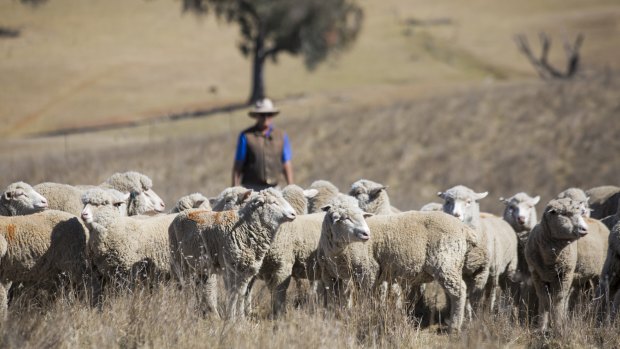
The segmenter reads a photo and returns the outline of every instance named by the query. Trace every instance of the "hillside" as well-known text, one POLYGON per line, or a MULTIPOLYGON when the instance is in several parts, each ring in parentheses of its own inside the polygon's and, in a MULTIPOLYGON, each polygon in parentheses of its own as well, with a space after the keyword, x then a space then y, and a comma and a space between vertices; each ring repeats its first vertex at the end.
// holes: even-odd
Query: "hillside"
MULTIPOLYGON (((612 74, 579 79, 572 82, 546 82, 532 81, 481 84, 427 98, 397 102, 380 106, 338 111, 317 109, 303 117, 287 117, 287 110, 296 108, 292 103, 286 104, 277 122, 288 131, 292 140, 296 178, 301 185, 308 185, 315 179, 329 179, 345 191, 354 180, 366 178, 387 184, 394 204, 404 209, 414 209, 429 201, 437 200, 436 192, 457 184, 465 184, 479 191, 490 191, 490 197, 481 203, 483 209, 498 213, 502 209, 496 198, 522 191, 543 196, 543 203, 568 186, 590 187, 605 184, 618 184, 620 141, 620 75, 612 74)), ((219 129, 209 125, 219 119, 207 118, 126 130, 113 136, 105 133, 5 142, 4 152, 0 152, 2 187, 15 180, 31 182, 53 181, 77 184, 99 183, 115 171, 136 170, 149 174, 155 182, 155 187, 169 205, 178 197, 191 192, 200 191, 212 197, 229 184, 233 152, 238 130, 252 122, 246 115, 228 116, 230 124, 219 129), (175 128, 212 129, 202 135, 175 135, 165 131, 175 128)))
MULTIPOLYGON (((144 121, 186 111, 204 110, 244 102, 249 92, 250 65, 236 49, 238 29, 209 17, 200 20, 181 12, 179 2, 170 0, 132 1, 113 0, 80 2, 69 0, 51 0, 36 9, 21 5, 19 1, 0 0, 0 26, 20 31, 18 38, 0 38, 0 121, 0 136, 12 138, 70 128, 144 121)), ((615 0, 573 1, 560 0, 503 2, 449 0, 435 3, 419 0, 359 1, 365 12, 365 23, 358 41, 350 50, 322 65, 314 72, 306 72, 299 58, 283 55, 278 63, 266 66, 267 92, 278 101, 305 98, 309 107, 323 110, 343 95, 369 103, 437 93, 441 86, 493 80, 510 80, 534 76, 533 70, 515 48, 512 38, 516 33, 527 33, 533 42, 538 31, 548 32, 552 38, 551 59, 558 67, 563 65, 562 36, 573 37, 580 31, 586 37, 582 52, 584 66, 596 68, 620 68, 617 39, 619 35, 620 7, 615 0)))

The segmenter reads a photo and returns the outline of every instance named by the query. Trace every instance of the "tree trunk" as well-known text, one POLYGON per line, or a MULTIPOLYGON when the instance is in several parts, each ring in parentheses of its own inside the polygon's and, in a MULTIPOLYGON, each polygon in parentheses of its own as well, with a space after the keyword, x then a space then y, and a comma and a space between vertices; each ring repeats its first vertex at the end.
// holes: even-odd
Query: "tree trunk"
POLYGON ((264 66, 265 60, 264 43, 264 39, 262 33, 257 36, 255 42, 253 63, 252 74, 252 89, 248 103, 252 104, 258 100, 265 98, 264 77, 264 66))

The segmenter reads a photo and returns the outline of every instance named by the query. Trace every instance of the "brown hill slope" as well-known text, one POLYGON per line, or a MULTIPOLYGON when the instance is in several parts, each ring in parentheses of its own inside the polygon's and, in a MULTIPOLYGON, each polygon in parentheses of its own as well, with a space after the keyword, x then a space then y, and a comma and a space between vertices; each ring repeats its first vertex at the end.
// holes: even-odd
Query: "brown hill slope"
MULTIPOLYGON (((329 179, 345 191, 354 180, 366 178, 388 184, 394 204, 404 209, 413 209, 436 199, 436 191, 458 184, 465 184, 479 191, 490 190, 490 197, 483 202, 483 209, 498 213, 501 208, 496 198, 522 191, 542 195, 544 203, 558 192, 569 186, 589 187, 604 184, 619 184, 620 164, 616 155, 620 152, 620 75, 612 74, 570 82, 526 82, 483 85, 422 100, 395 103, 387 107, 336 113, 327 104, 309 117, 277 120, 289 133, 293 142, 297 182, 305 186, 317 179, 329 179)), ((56 138, 40 144, 38 139, 4 144, 0 153, 2 186, 18 179, 33 183, 52 181, 78 184, 99 183, 115 171, 136 170, 147 173, 154 179, 156 188, 169 205, 181 195, 196 191, 212 196, 229 184, 236 128, 234 132, 211 130, 202 135, 130 142, 132 129, 116 134, 111 144, 89 145, 99 137, 95 133, 79 140, 56 138), (7 151, 10 146, 18 146, 24 151, 7 151)), ((172 122, 161 127, 172 130, 177 126, 172 122)))

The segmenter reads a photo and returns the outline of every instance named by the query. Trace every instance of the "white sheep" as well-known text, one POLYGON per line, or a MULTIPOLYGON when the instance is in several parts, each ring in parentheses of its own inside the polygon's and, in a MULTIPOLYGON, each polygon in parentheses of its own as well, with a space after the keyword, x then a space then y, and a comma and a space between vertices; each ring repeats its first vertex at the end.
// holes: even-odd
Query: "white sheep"
POLYGON ((42 211, 48 208, 48 203, 46 198, 36 191, 33 187, 26 183, 22 182, 16 182, 7 186, 0 196, 0 216, 9 216, 26 215, 42 211))
POLYGON ((535 315, 537 305, 535 302, 536 298, 534 289, 530 279, 529 268, 525 259, 525 246, 530 232, 538 222, 537 214, 535 205, 540 202, 540 196, 531 197, 526 193, 520 192, 507 199, 500 198, 500 200, 505 206, 503 214, 503 219, 510 224, 517 235, 518 247, 518 262, 516 280, 517 284, 513 284, 513 295, 521 312, 530 312, 535 315))
MULTIPOLYGON (((98 187, 109 189, 114 189, 118 191, 129 195, 127 202, 127 215, 136 215, 154 212, 163 212, 165 207, 163 200, 153 191, 151 179, 145 175, 134 171, 122 173, 115 173, 98 187)), ((84 191, 97 186, 75 186, 49 182, 34 185, 34 189, 43 195, 48 201, 50 209, 56 209, 71 213, 80 216, 83 206, 81 199, 84 191)))
POLYGON ((216 198, 210 198, 209 200, 213 211, 224 211, 238 209, 251 197, 247 194, 250 189, 240 186, 225 188, 216 198))
POLYGON ((332 199, 339 194, 339 189, 335 185, 330 182, 326 180, 317 180, 312 183, 309 188, 311 189, 315 189, 319 192, 316 195, 308 200, 308 213, 315 213, 322 212, 321 207, 328 203, 332 199))
POLYGON ((557 199, 568 198, 574 201, 578 202, 582 205, 583 215, 586 217, 591 217, 591 211, 589 205, 589 198, 583 190, 579 188, 572 187, 565 190, 559 193, 556 197, 557 199))
POLYGON ((602 186, 591 188, 584 193, 589 197, 589 203, 591 210, 591 217, 597 219, 602 219, 608 216, 613 215, 617 212, 620 206, 620 187, 608 185, 606 186, 602 186))
POLYGON ((525 256, 530 270, 531 278, 535 287, 539 302, 540 326, 542 330, 546 330, 549 325, 549 311, 553 312, 553 321, 558 325, 562 323, 567 309, 568 301, 578 259, 578 254, 576 240, 581 238, 588 233, 588 226, 583 217, 583 209, 580 202, 573 201, 569 198, 551 200, 545 208, 541 222, 537 224, 529 235, 525 250, 525 256))
POLYGON ((420 208, 420 211, 427 211, 425 212, 432 211, 439 211, 443 212, 443 204, 439 203, 432 202, 424 205, 420 208))
POLYGON ((597 287, 608 249, 609 230, 603 223, 598 220, 591 218, 591 211, 589 205, 589 198, 584 191, 578 188, 570 188, 558 194, 557 199, 567 198, 579 204, 581 208, 582 214, 588 227, 588 234, 577 241, 577 249, 578 257, 573 280, 574 286, 581 291, 588 291, 593 290, 597 287))
POLYGON ((360 179, 352 184, 349 194, 357 199, 362 210, 369 213, 381 215, 382 214, 392 214, 401 212, 401 211, 391 206, 389 197, 386 191, 388 187, 379 183, 364 179, 360 179))
POLYGON ((612 309, 607 309, 614 318, 620 304, 620 224, 615 224, 610 233, 608 241, 609 245, 607 254, 600 278, 600 283, 597 292, 598 297, 604 296, 605 306, 610 305, 612 309))
MULTIPOLYGON (((246 205, 237 211, 215 212, 193 209, 180 213, 170 227, 170 242, 174 275, 183 282, 187 277, 193 277, 198 281, 207 280, 207 287, 215 286, 208 280, 214 280, 216 274, 223 273, 225 285, 230 294, 229 317, 245 316, 245 296, 248 284, 260 270, 264 257, 270 248, 278 229, 283 222, 293 220, 296 216, 293 209, 278 190, 270 188, 256 193, 246 189, 246 195, 250 198, 246 205)), ((217 313, 215 298, 211 296, 213 291, 207 288, 207 304, 209 310, 217 313)))
POLYGON ((65 212, 52 210, 45 211, 24 216, 0 217, 0 316, 6 317, 7 305, 7 293, 12 283, 20 283, 31 284, 47 290, 57 287, 62 281, 78 287, 82 285, 88 271, 87 248, 88 235, 85 228, 77 217, 65 212))
POLYGON ((170 213, 177 213, 193 208, 198 208, 207 210, 211 210, 210 201, 203 194, 199 193, 193 193, 179 198, 174 206, 170 211, 170 213))
POLYGON ((318 189, 304 189, 294 184, 290 184, 282 189, 282 194, 285 200, 289 202, 294 209, 297 215, 308 214, 308 199, 312 198, 318 194, 318 189))
POLYGON ((360 209, 356 200, 348 196, 341 195, 323 208, 326 212, 319 244, 319 257, 324 274, 323 278, 327 285, 333 284, 332 278, 352 281, 364 289, 376 288, 384 281, 395 280, 398 284, 412 287, 431 281, 436 280, 449 295, 451 307, 450 330, 459 332, 462 322, 467 293, 467 286, 462 277, 468 245, 475 243, 475 232, 455 218, 440 212, 422 212, 412 211, 391 215, 378 215, 364 218, 369 215, 360 209))
POLYGON ((472 227, 480 234, 480 241, 486 243, 487 253, 489 257, 489 279, 487 283, 485 292, 489 299, 489 309, 493 309, 495 304, 496 292, 501 277, 506 277, 511 280, 514 278, 517 268, 518 259, 516 234, 509 224, 499 217, 486 213, 480 213, 478 201, 486 197, 488 193, 475 193, 472 189, 459 185, 444 192, 439 192, 438 196, 444 199, 444 211, 458 218, 463 222, 472 227))
POLYGON ((112 282, 118 284, 129 281, 131 286, 135 281, 147 276, 150 282, 157 279, 167 279, 170 274, 170 257, 168 235, 168 231, 170 224, 176 216, 175 214, 138 218, 122 216, 116 206, 120 203, 117 199, 106 190, 99 188, 94 188, 86 191, 82 198, 84 206, 81 216, 90 232, 89 249, 93 264, 104 282, 112 282))

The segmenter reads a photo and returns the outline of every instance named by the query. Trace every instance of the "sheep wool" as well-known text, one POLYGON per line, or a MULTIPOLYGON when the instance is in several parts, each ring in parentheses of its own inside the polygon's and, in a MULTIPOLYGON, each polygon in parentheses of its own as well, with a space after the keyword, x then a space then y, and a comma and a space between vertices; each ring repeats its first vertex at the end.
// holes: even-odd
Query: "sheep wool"
MULTIPOLYGON (((173 256, 172 260, 175 276, 180 280, 193 276, 198 280, 213 280, 216 274, 223 272, 226 287, 231 294, 229 312, 230 317, 245 316, 245 296, 249 282, 258 273, 267 252, 270 248, 279 227, 283 222, 295 219, 296 216, 293 209, 278 190, 270 188, 253 194, 246 205, 237 211, 212 212, 198 209, 193 209, 180 213, 172 223, 170 231, 170 244, 173 256)), ((217 309, 211 289, 207 289, 207 307, 217 314, 217 309)))

